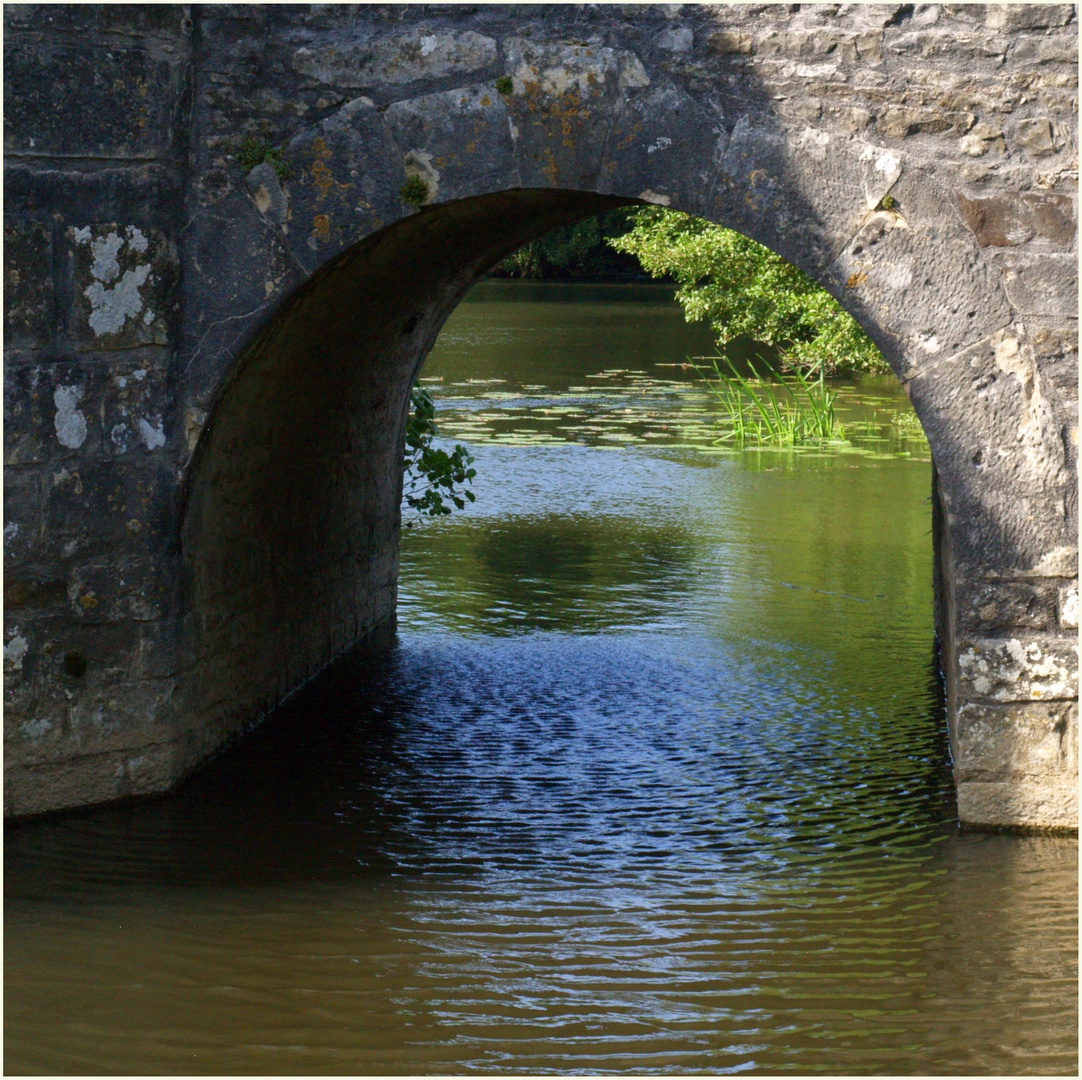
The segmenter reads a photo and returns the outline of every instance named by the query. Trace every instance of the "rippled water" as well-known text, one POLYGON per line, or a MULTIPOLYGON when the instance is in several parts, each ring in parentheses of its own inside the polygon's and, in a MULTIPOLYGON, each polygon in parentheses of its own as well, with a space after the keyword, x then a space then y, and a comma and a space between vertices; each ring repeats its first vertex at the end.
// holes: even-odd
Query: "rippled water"
POLYGON ((480 1072, 1077 1073, 1077 841, 1065 838, 962 833, 957 829, 932 631, 928 451, 888 382, 844 387, 847 445, 809 452, 721 451, 712 445, 711 406, 682 357, 706 346, 654 292, 488 286, 457 311, 425 369, 447 436, 469 440, 477 461, 477 501, 469 512, 408 530, 404 542, 398 643, 386 658, 336 672, 171 797, 7 829, 5 857, 5 1068, 7 1072, 382 1073, 480 1072))

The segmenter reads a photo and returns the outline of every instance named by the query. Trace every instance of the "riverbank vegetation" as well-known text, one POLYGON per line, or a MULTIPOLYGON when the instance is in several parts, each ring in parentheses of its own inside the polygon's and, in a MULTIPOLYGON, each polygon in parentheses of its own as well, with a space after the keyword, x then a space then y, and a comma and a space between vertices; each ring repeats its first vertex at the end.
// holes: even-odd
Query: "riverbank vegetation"
POLYGON ((652 277, 677 282, 676 296, 689 320, 708 320, 722 349, 741 336, 773 348, 785 369, 826 374, 884 373, 890 370, 873 342, 829 293, 787 260, 739 233, 689 215, 659 207, 644 207, 629 215, 630 230, 607 241, 615 249, 634 256, 652 277))
POLYGON ((432 396, 424 389, 414 388, 411 394, 411 408, 406 428, 403 495, 406 506, 421 516, 438 517, 450 514, 453 507, 462 510, 467 503, 475 501, 475 494, 467 488, 477 474, 471 466, 473 459, 464 445, 456 444, 450 453, 434 445, 438 430, 434 420, 435 406, 432 396))
POLYGON ((871 339, 829 293, 787 260, 740 233, 665 207, 620 208, 555 230, 513 253, 493 272, 493 276, 548 280, 642 280, 645 276, 672 283, 687 320, 710 323, 720 355, 698 359, 709 366, 694 365, 722 410, 721 442, 790 444, 841 437, 841 430, 834 414, 834 394, 823 381, 826 376, 888 373, 889 369, 871 339), (754 361, 733 362, 751 344, 754 361))
POLYGON ((633 226, 634 208, 621 208, 580 220, 572 225, 560 227, 527 244, 507 257, 490 272, 492 277, 556 281, 604 281, 617 282, 650 280, 651 274, 634 254, 617 249, 611 242, 627 234, 633 226))

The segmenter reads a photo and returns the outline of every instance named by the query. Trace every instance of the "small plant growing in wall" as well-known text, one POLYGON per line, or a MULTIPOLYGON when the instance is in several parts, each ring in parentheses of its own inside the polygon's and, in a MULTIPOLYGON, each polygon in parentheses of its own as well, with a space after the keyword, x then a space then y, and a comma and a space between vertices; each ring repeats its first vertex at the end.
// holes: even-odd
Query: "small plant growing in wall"
POLYGON ((893 196, 888 193, 881 200, 878 208, 888 212, 896 208, 897 202, 893 196))
POLYGON ((462 510, 468 502, 475 501, 475 494, 464 487, 474 479, 477 471, 471 467, 473 459, 464 445, 457 444, 450 453, 432 445, 438 431, 434 420, 435 406, 431 394, 416 387, 411 394, 411 411, 406 430, 403 496, 407 506, 422 516, 437 517, 450 514, 453 506, 462 510))
POLYGON ((511 77, 506 75, 500 77, 495 80, 495 87, 498 92, 504 95, 510 95, 513 91, 513 82, 511 77))
POLYGON ((273 166, 278 178, 283 181, 290 179, 292 175, 291 167, 283 158, 283 148, 273 146, 264 140, 248 135, 234 151, 239 165, 245 173, 249 172, 260 164, 269 163, 273 166))
POLYGON ((427 181, 419 175, 413 173, 401 187, 399 193, 402 200, 411 206, 418 207, 422 205, 429 196, 429 187, 427 181))

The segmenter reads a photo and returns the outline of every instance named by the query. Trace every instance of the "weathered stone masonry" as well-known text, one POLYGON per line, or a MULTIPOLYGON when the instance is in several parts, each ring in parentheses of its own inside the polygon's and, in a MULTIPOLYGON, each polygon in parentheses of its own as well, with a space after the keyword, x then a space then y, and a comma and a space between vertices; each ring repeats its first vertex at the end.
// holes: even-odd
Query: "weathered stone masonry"
POLYGON ((961 818, 974 824, 1077 825, 1077 19, 1073 6, 889 5, 692 6, 14 7, 5 8, 5 813, 22 815, 162 790, 363 636, 394 624, 402 436, 410 383, 446 317, 473 281, 504 254, 555 225, 632 200, 663 203, 734 227, 782 253, 826 285, 867 328, 903 382, 930 439, 935 465, 938 603, 961 818), (246 135, 284 152, 244 172, 236 150, 246 135), (397 194, 409 174, 427 181, 428 203, 415 212, 397 194))

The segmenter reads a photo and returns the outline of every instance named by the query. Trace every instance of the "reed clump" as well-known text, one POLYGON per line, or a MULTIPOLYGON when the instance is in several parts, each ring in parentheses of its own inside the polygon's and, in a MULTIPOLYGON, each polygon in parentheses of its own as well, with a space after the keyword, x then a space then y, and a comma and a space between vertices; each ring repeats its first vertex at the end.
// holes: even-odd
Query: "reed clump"
POLYGON ((709 361, 713 372, 696 363, 692 364, 721 408, 721 424, 725 429, 715 443, 732 443, 739 446, 754 445, 791 446, 809 442, 842 439, 842 428, 835 414, 836 394, 826 386, 821 367, 817 379, 797 369, 784 374, 769 369, 762 375, 750 364, 751 376, 742 375, 728 357, 695 357, 699 361, 709 361), (727 366, 729 372, 723 372, 719 360, 727 366))

